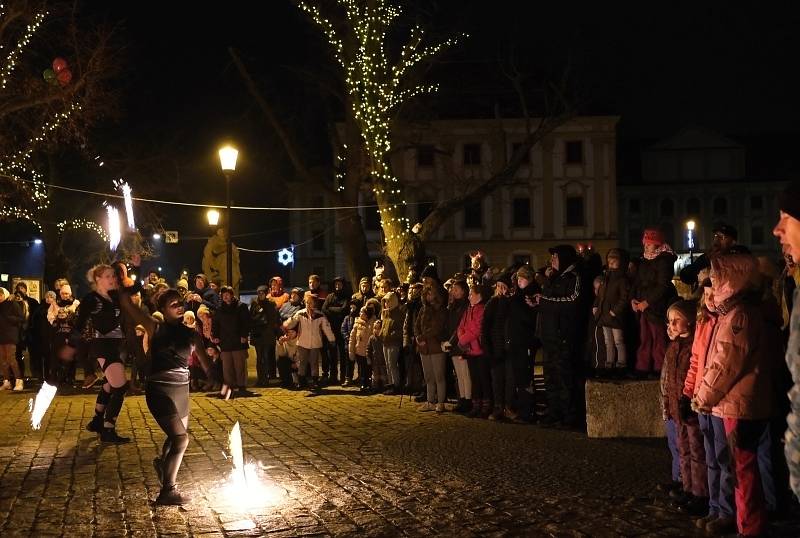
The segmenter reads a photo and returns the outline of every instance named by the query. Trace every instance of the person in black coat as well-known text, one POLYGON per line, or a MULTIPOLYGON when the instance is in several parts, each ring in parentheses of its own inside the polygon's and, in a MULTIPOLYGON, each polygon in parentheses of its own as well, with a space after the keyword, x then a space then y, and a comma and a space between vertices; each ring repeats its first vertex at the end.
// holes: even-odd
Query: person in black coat
POLYGON ((491 371, 492 389, 491 400, 485 393, 482 405, 481 416, 494 420, 499 420, 503 418, 514 418, 512 409, 515 388, 514 371, 509 356, 510 347, 509 332, 509 323, 511 300, 509 296, 512 285, 510 272, 506 271, 499 275, 495 284, 495 294, 487 301, 484 311, 481 334, 483 341, 484 350, 489 360, 491 371))
POLYGON ((627 353, 625 331, 628 325, 628 319, 632 314, 629 301, 631 284, 627 271, 629 256, 625 249, 613 248, 607 254, 607 269, 593 308, 593 314, 602 332, 605 352, 602 363, 597 365, 599 368, 618 375, 623 374, 627 366, 627 353))
POLYGON ((536 294, 541 292, 541 287, 536 283, 535 272, 529 265, 523 265, 516 272, 516 286, 510 300, 510 309, 508 325, 509 355, 514 372, 515 394, 514 404, 511 409, 508 418, 530 421, 537 420, 535 408, 535 389, 532 393, 527 390, 533 383, 533 370, 536 354, 541 345, 539 340, 535 335, 537 319, 537 311, 534 298, 536 294))
POLYGON ((213 316, 212 329, 213 341, 220 346, 224 381, 223 390, 221 397, 226 398, 232 395, 243 396, 247 395, 246 387, 247 377, 248 339, 250 321, 247 306, 241 303, 236 298, 232 287, 224 285, 221 289, 222 303, 213 316))
POLYGON ((269 380, 276 377, 276 339, 281 334, 280 323, 280 317, 275 303, 268 298, 269 287, 263 285, 258 287, 256 299, 251 302, 249 311, 250 321, 250 341, 256 350, 257 387, 268 387, 269 380))
POLYGON ((578 424, 578 407, 576 369, 580 360, 580 348, 579 341, 585 333, 585 328, 580 326, 580 321, 586 318, 580 310, 585 292, 581 285, 581 278, 576 269, 578 260, 575 249, 570 245, 560 245, 550 249, 551 263, 540 294, 535 295, 535 300, 539 307, 541 334, 544 356, 543 367, 548 406, 547 415, 544 420, 545 425, 573 427, 578 424))
POLYGON ((348 354, 345 348, 345 344, 341 329, 345 317, 349 311, 349 299, 351 295, 347 289, 347 283, 343 277, 336 277, 333 281, 333 291, 326 297, 322 306, 322 312, 327 317, 336 338, 335 346, 337 351, 329 350, 328 364, 323 364, 323 377, 328 377, 328 383, 337 383, 340 377, 344 382, 346 375, 348 354), (341 368, 341 377, 336 371, 341 368))
POLYGON ((4 380, 1 390, 12 389, 11 380, 16 380, 14 390, 23 390, 23 377, 15 357, 16 347, 19 341, 20 329, 24 322, 24 313, 19 303, 11 298, 9 291, 4 288, 0 287, 0 366, 4 380))

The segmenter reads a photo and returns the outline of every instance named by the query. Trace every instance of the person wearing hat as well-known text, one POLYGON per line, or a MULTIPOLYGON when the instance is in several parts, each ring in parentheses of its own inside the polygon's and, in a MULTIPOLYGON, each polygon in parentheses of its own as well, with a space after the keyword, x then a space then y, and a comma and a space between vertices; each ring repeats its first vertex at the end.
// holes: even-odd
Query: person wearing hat
POLYGON ((356 312, 360 312, 361 307, 365 306, 367 301, 375 295, 372 289, 370 277, 362 277, 359 282, 359 286, 358 291, 351 296, 351 301, 356 305, 356 312))
POLYGON ((184 278, 180 278, 176 283, 176 288, 179 293, 184 301, 186 300, 186 296, 188 293, 188 281, 184 278))
POLYGON ((642 239, 644 253, 631 290, 631 306, 637 318, 639 329, 639 344, 636 357, 636 370, 639 377, 648 377, 659 378, 667 344, 666 323, 666 312, 668 305, 677 298, 677 292, 672 282, 674 271, 674 264, 677 258, 670 246, 665 241, 662 232, 655 228, 649 228, 644 231, 642 239))
POLYGON ((337 383, 346 379, 348 352, 345 347, 345 341, 341 330, 344 319, 349 311, 349 299, 351 295, 347 289, 347 283, 343 277, 338 276, 333 279, 333 291, 326 297, 322 307, 322 312, 327 318, 336 337, 335 344, 335 351, 329 349, 327 364, 323 362, 323 377, 329 383, 337 383))
POLYGON ((196 315, 198 307, 202 304, 206 305, 212 312, 220 307, 220 296, 209 286, 209 280, 205 274, 200 273, 195 276, 195 291, 186 295, 186 310, 192 310, 196 315))
POLYGON ((701 255, 689 265, 683 268, 680 272, 680 277, 681 281, 693 287, 697 285, 700 272, 704 269, 708 269, 710 266, 709 256, 718 254, 735 253, 749 253, 749 251, 745 246, 737 244, 738 236, 738 232, 734 226, 724 223, 718 223, 713 230, 712 245, 710 251, 701 255))
POLYGON ((547 414, 543 422, 545 425, 571 427, 577 426, 579 422, 576 366, 579 362, 578 355, 580 351, 578 343, 586 332, 585 327, 581 327, 579 322, 586 317, 579 311, 584 299, 581 295, 588 292, 581 289, 581 278, 578 271, 578 256, 573 246, 564 244, 549 248, 551 256, 549 273, 542 287, 541 293, 534 296, 539 308, 544 359, 543 367, 547 400, 547 414))
POLYGON ((212 322, 212 331, 214 342, 219 344, 223 369, 223 387, 219 397, 226 399, 236 396, 247 396, 247 376, 248 340, 250 325, 250 317, 246 305, 239 302, 235 295, 233 288, 229 286, 222 286, 221 291, 222 303, 214 314, 212 322))
POLYGON ((279 313, 281 322, 284 322, 293 316, 297 312, 303 308, 303 302, 304 290, 298 286, 291 289, 289 296, 289 300, 279 309, 279 313))
POLYGON ((267 298, 275 304, 278 311, 289 299, 289 294, 283 289, 283 279, 279 276, 275 276, 269 279, 269 291, 267 298))
POLYGON ((615 377, 622 375, 627 367, 627 349, 625 345, 626 339, 624 334, 630 314, 630 308, 629 297, 631 284, 627 272, 629 256, 626 250, 618 248, 613 248, 608 251, 606 259, 607 269, 595 300, 593 311, 602 331, 605 351, 604 362, 596 366, 609 374, 615 373, 615 377))
MULTIPOLYGON (((785 358, 793 379, 794 387, 789 393, 791 404, 791 412, 788 418, 789 427, 786 432, 785 441, 785 454, 790 473, 790 485, 796 496, 800 496, 800 413, 796 410, 800 410, 800 307, 800 286, 793 292, 793 304, 789 324, 789 337, 785 358)), ((779 218, 772 233, 779 239, 784 256, 789 257, 794 264, 800 263, 800 181, 793 181, 778 198, 779 218)))
POLYGON ((535 398, 535 391, 531 392, 527 390, 533 382, 533 360, 542 344, 536 335, 537 317, 537 310, 534 306, 534 296, 542 290, 536 281, 534 269, 529 265, 521 265, 516 272, 516 286, 510 300, 510 315, 508 328, 509 338, 509 356, 513 368, 516 393, 515 400, 512 408, 504 411, 505 415, 514 420, 537 421, 535 398))
POLYGON ((276 303, 268 298, 269 287, 262 285, 257 288, 257 297, 251 302, 249 310, 250 318, 250 342, 256 350, 257 387, 267 387, 270 379, 276 378, 276 340, 279 334, 280 319, 276 303))

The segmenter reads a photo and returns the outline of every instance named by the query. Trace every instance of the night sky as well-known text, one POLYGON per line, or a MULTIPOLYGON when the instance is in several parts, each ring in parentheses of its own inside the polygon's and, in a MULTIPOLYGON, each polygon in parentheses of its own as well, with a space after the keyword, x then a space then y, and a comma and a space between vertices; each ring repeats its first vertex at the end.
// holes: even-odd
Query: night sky
MULTIPOLYGON (((492 116, 496 110, 508 117, 517 114, 516 98, 497 64, 513 55, 530 88, 548 79, 557 79, 568 64, 583 113, 620 115, 618 160, 623 174, 636 175, 639 148, 691 124, 734 136, 799 136, 797 97, 798 12, 766 9, 760 4, 743 7, 721 2, 619 5, 615 2, 578 4, 529 1, 421 1, 408 2, 403 25, 418 21, 440 37, 466 32, 471 36, 430 68, 427 79, 440 83, 441 93, 410 106, 406 112, 432 118, 457 115, 492 116)), ((227 53, 233 46, 251 71, 261 91, 293 132, 312 164, 328 162, 324 132, 326 103, 337 114, 336 104, 313 80, 331 80, 332 58, 315 27, 287 0, 273 0, 259 3, 232 1, 212 7, 195 3, 122 2, 95 8, 107 10, 106 19, 119 25, 120 40, 125 46, 119 117, 97 128, 90 140, 109 163, 103 174, 126 177, 139 195, 195 202, 224 202, 224 181, 218 169, 216 150, 222 140, 235 140, 242 153, 233 191, 234 203, 266 205, 283 202, 283 180, 292 174, 279 143, 246 90, 227 53)), ((292 234, 280 213, 237 215, 233 234, 272 230, 236 241, 251 248, 272 248, 303 239, 292 234)), ((186 238, 210 233, 202 210, 180 211, 156 207, 165 229, 178 229, 186 238)), ((241 254, 246 287, 253 287, 278 268, 272 255, 241 254)), ((198 270, 203 240, 186 241, 165 260, 174 265, 188 256, 190 270, 198 270)))

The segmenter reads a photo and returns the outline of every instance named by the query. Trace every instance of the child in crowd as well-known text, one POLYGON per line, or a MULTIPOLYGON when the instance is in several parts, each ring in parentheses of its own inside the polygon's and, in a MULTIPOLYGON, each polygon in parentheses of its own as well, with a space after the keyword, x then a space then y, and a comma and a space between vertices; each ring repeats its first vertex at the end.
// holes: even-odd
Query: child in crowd
POLYGON ((282 388, 299 388, 299 378, 297 373, 299 364, 297 356, 297 331, 293 329, 287 329, 285 334, 279 337, 276 343, 276 349, 277 365, 282 388))
MULTIPOLYGON (((349 350, 349 344, 350 336, 354 326, 355 322, 359 315, 360 308, 357 301, 351 299, 349 307, 349 312, 345 317, 341 327, 341 333, 344 339, 344 349, 349 350)), ((351 360, 348 352, 343 360, 345 376, 342 380, 342 386, 349 386, 352 382, 354 366, 354 362, 351 360)))
POLYGON ((593 311, 601 329, 605 352, 604 363, 598 365, 605 373, 610 374, 614 377, 621 377, 627 366, 627 355, 624 330, 630 310, 629 298, 630 292, 630 281, 627 273, 628 263, 628 253, 622 249, 612 248, 607 255, 607 269, 602 283, 597 295, 593 311))
POLYGON ((678 301, 670 306, 667 311, 667 333, 670 340, 663 363, 661 375, 661 388, 663 415, 665 420, 672 421, 676 436, 671 440, 677 449, 682 487, 671 492, 678 506, 692 515, 701 516, 706 515, 708 507, 708 489, 705 456, 702 438, 696 416, 685 412, 688 401, 682 396, 691 357, 696 317, 696 304, 691 301, 678 301))
POLYGON ((361 308, 359 317, 355 320, 353 328, 350 334, 348 352, 351 361, 357 362, 359 371, 360 384, 362 389, 369 386, 367 363, 367 351, 374 321, 371 315, 371 309, 366 306, 361 308))
POLYGON ((600 291, 602 288, 604 281, 603 275, 599 275, 594 278, 593 283, 594 306, 592 308, 592 315, 588 317, 586 342, 585 351, 585 357, 586 363, 590 371, 597 377, 601 377, 604 373, 606 354, 602 329, 599 324, 599 310, 597 306, 600 291))
POLYGON ((367 351, 367 368, 371 370, 372 378, 372 390, 382 392, 387 380, 387 367, 383 350, 383 342, 381 336, 382 323, 379 319, 373 323, 373 330, 368 342, 367 351))

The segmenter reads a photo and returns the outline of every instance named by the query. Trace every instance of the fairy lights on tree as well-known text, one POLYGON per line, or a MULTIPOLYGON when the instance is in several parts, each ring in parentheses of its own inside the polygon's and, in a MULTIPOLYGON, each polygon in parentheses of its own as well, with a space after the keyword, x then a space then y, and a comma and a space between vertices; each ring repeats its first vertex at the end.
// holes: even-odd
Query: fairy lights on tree
POLYGON ((391 137, 394 115, 403 103, 417 96, 437 91, 438 86, 434 84, 409 84, 409 76, 413 69, 458 42, 458 37, 433 44, 426 44, 426 32, 418 25, 412 28, 405 43, 396 58, 390 58, 388 51, 388 36, 402 9, 385 0, 336 0, 344 15, 344 25, 335 26, 321 11, 318 6, 304 1, 297 1, 298 7, 310 16, 325 36, 344 75, 344 84, 352 114, 359 128, 364 150, 369 159, 370 186, 378 204, 387 252, 399 271, 404 271, 410 261, 402 251, 410 238, 410 222, 406 214, 401 184, 391 171, 388 158, 391 147, 391 137))

